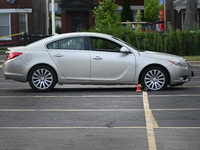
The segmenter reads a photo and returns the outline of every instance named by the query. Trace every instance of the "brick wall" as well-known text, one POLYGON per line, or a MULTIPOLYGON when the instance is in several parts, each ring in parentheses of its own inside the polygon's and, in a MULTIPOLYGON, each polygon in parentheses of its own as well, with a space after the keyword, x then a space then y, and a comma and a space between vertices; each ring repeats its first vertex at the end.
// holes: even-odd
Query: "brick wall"
MULTIPOLYGON (((20 27, 19 16, 22 12, 23 13, 27 14, 28 26, 28 34, 47 34, 47 24, 49 23, 47 20, 46 0, 15 0, 15 1, 12 5, 9 1, 5 0, 0 0, 0 5, 1 13, 5 13, 3 9, 7 9, 8 13, 10 14, 11 20, 10 25, 11 23, 11 34, 15 34, 20 32, 20 27), (17 13, 15 12, 16 10, 17 12, 17 13)), ((17 41, 18 41, 18 36, 13 36, 12 38, 12 42, 17 41)), ((5 40, 2 42, 6 42, 5 40)))
POLYGON ((0 9, 13 8, 31 8, 32 4, 32 1, 30 0, 16 0, 14 4, 11 4, 9 1, 5 0, 0 0, 0 5, 1 3, 0 8, 0 9))
MULTIPOLYGON (((62 33, 71 32, 72 32, 72 14, 73 10, 72 12, 66 11, 67 12, 63 12, 62 15, 62 33)), ((86 24, 85 26, 87 30, 88 26, 90 27, 90 28, 94 26, 94 23, 93 12, 91 11, 90 10, 89 15, 85 15, 87 16, 85 19, 84 25, 85 24, 86 24)), ((144 2, 144 0, 130 0, 130 4, 133 6, 143 6, 144 2)), ((116 0, 116 3, 120 6, 122 6, 123 2, 123 0, 116 0)), ((90 0, 92 1, 98 4, 100 3, 98 2, 103 0, 101 0, 90 0)), ((65 0, 66 2, 71 0, 65 0)))

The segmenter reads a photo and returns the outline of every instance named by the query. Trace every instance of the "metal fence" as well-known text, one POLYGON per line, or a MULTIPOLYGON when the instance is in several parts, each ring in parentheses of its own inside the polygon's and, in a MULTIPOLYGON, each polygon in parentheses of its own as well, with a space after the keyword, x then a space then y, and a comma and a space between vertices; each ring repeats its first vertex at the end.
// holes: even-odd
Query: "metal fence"
POLYGON ((43 34, 36 35, 32 35, 22 34, 24 35, 20 35, 19 38, 19 44, 17 45, 24 45, 24 46, 28 44, 32 43, 39 40, 52 36, 53 35, 41 35, 43 34))

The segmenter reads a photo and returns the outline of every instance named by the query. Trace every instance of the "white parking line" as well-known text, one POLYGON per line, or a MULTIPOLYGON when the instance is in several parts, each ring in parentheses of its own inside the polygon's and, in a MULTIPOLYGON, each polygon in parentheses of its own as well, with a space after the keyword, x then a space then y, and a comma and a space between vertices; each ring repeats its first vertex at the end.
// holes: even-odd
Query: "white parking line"
POLYGON ((171 109, 152 109, 150 110, 157 111, 167 111, 165 110, 170 111, 178 111, 176 110, 181 111, 194 111, 198 110, 199 112, 200 108, 173 108, 171 109))
MULTIPOLYGON (((39 96, 41 95, 36 96, 33 95, 29 96, 0 96, 0 98, 43 98, 41 97, 46 98, 65 98, 70 97, 68 98, 73 97, 71 98, 76 97, 85 97, 85 98, 89 97, 89 98, 93 97, 97 98, 95 97, 100 98, 106 98, 106 97, 110 98, 114 97, 112 98, 131 97, 129 98, 136 97, 142 97, 142 95, 87 95, 71 96, 64 95, 62 96, 55 95, 49 96, 51 95, 45 96, 43 95, 39 96)), ((189 97, 187 96, 192 97, 200 97, 200 94, 181 94, 176 95, 148 95, 148 97, 189 97)))
MULTIPOLYGON (((158 127, 158 129, 200 129, 200 127, 158 127)), ((155 129, 156 129, 156 128, 155 127, 155 129)))
POLYGON ((129 111, 143 111, 143 109, 0 109, 0 112, 105 112, 109 111, 111 112, 116 111, 120 111, 124 112, 129 111))
MULTIPOLYGON (((123 111, 121 112, 130 111, 144 111, 144 109, 0 109, 0 112, 93 112, 91 111, 96 112, 100 112, 111 111, 109 112, 116 111, 123 111)), ((170 111, 200 111, 200 108, 174 108, 172 109, 151 109, 151 112, 148 113, 151 115, 153 115, 150 113, 153 111, 167 111, 165 110, 170 111)))
MULTIPOLYGON (((134 126, 131 126, 127 127, 0 127, 0 130, 6 130, 13 129, 17 130, 30 129, 30 130, 35 129, 53 129, 51 130, 60 129, 111 129, 109 128, 116 129, 146 129, 146 127, 134 126)), ((186 130, 191 129, 200 129, 200 127, 157 127, 157 128, 155 127, 154 129, 188 129, 186 130)))
POLYGON ((186 96, 193 97, 199 97, 200 95, 200 94, 179 94, 177 95, 148 95, 148 97, 188 97, 186 96))
POLYGON ((148 95, 146 91, 143 91, 143 102, 145 115, 146 125, 147 133, 149 148, 149 150, 155 150, 157 149, 156 144, 156 142, 154 132, 154 128, 158 128, 158 125, 152 113, 152 111, 149 106, 148 95))
POLYGON ((87 97, 91 98, 95 97, 96 98, 106 98, 106 97, 110 98, 114 97, 112 98, 119 98, 123 97, 121 98, 127 97, 131 97, 129 98, 136 97, 143 97, 140 95, 87 95, 71 96, 66 96, 68 95, 59 96, 58 95, 48 96, 40 95, 42 96, 37 96, 31 95, 33 96, 0 96, 0 98, 65 98, 70 97, 68 98, 72 97, 72 98, 76 97, 81 98, 86 97, 87 99, 87 97))
POLYGON ((17 130, 26 129, 53 129, 51 130, 60 129, 144 129, 147 127, 0 127, 0 130, 4 130, 13 129, 17 130))
POLYGON ((53 130, 82 129, 146 129, 147 133, 148 142, 149 146, 149 150, 157 150, 157 147, 155 138, 154 129, 200 129, 200 127, 159 127, 152 113, 152 111, 173 110, 200 110, 200 108, 183 108, 163 109, 150 109, 148 97, 177 97, 188 96, 199 97, 200 95, 200 94, 170 95, 149 95, 146 91, 142 91, 142 95, 90 95, 70 96, 0 96, 0 98, 17 98, 15 97, 22 98, 38 98, 45 97, 50 98, 61 97, 59 98, 66 97, 80 97, 78 98, 85 97, 99 97, 103 98, 106 97, 110 98, 115 97, 121 98, 119 97, 142 97, 143 99, 143 103, 144 109, 0 109, 0 112, 38 112, 36 111, 43 112, 63 112, 67 111, 76 112, 74 111, 81 112, 106 112, 106 111, 110 112, 119 111, 123 112, 134 111, 144 111, 145 113, 146 126, 142 127, 141 126, 117 127, 0 127, 0 130, 35 130, 39 129, 44 130, 53 130))

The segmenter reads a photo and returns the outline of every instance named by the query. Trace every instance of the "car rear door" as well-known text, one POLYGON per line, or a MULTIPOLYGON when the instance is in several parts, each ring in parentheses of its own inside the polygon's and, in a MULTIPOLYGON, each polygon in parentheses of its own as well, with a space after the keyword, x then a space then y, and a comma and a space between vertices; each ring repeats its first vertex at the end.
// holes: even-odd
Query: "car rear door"
POLYGON ((51 43, 47 44, 47 48, 49 53, 56 64, 57 66, 66 78, 67 79, 72 82, 74 81, 75 82, 79 80, 79 82, 87 80, 89 80, 90 70, 90 55, 88 50, 85 50, 85 38, 83 37, 70 37, 72 38, 67 38, 55 41, 51 43))

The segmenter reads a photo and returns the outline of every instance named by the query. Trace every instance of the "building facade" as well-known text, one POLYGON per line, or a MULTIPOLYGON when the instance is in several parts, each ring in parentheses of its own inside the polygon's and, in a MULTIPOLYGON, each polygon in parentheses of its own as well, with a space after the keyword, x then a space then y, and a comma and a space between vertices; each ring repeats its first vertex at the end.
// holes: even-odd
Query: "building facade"
POLYGON ((23 33, 25 32, 29 34, 46 34, 47 32, 47 10, 46 8, 47 4, 46 0, 0 0, 0 28, 0 37, 6 36, 6 37, 0 39, 0 43, 6 43, 6 42, 10 43, 18 41, 18 37, 16 36, 8 36, 6 35, 10 35, 19 33, 23 33))
MULTIPOLYGON (((174 19, 175 29, 183 29, 183 25, 185 20, 186 6, 187 0, 174 0, 174 12, 175 10, 174 16, 175 14, 174 19)), ((197 12, 196 19, 195 21, 200 24, 200 0, 198 0, 197 12)))
MULTIPOLYGON (((59 6, 61 7, 62 11, 62 33, 73 32, 79 31, 82 29, 88 29, 93 27, 94 26, 94 22, 93 11, 94 7, 98 6, 100 0, 63 0, 61 4, 59 6)), ((131 7, 130 5, 130 7, 133 13, 133 20, 137 10, 144 10, 144 1, 142 0, 130 0, 131 7)), ((121 0, 116 0, 116 3, 119 5, 118 10, 120 12, 122 11, 122 7, 123 1, 121 0)))

